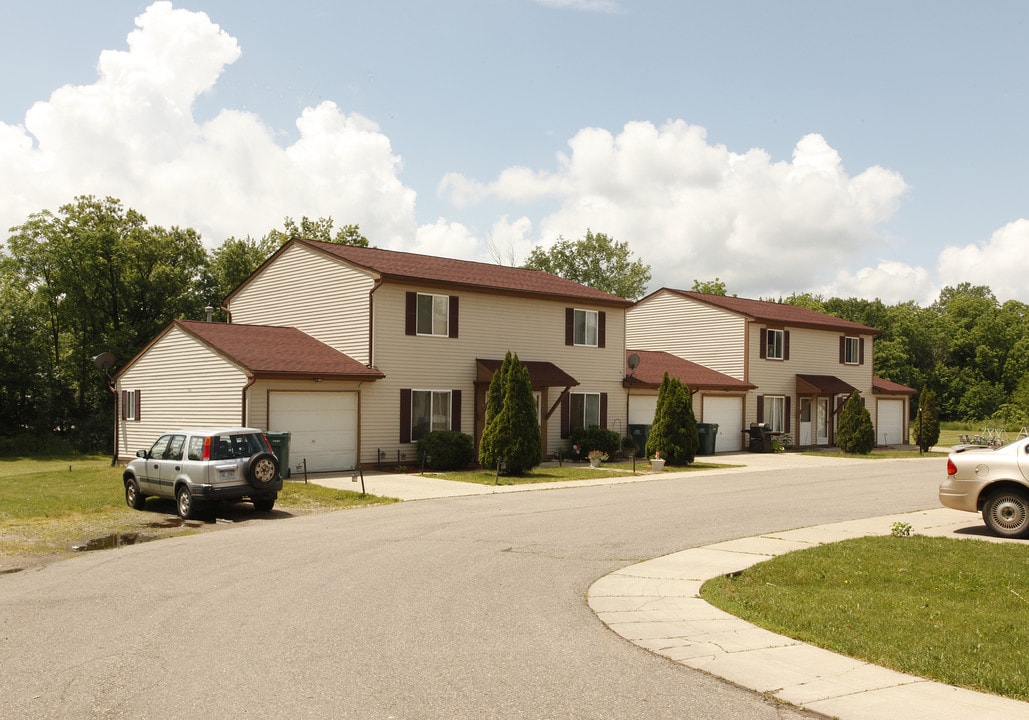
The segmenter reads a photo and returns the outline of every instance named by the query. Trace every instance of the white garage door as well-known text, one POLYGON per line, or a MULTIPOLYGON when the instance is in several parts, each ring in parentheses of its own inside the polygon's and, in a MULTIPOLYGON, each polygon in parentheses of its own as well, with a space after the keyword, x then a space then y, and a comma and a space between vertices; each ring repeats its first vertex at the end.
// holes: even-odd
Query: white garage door
POLYGON ((702 414, 703 422, 718 424, 719 428, 715 437, 715 452, 728 452, 739 451, 743 449, 742 421, 743 415, 743 397, 727 397, 705 396, 703 400, 703 410, 702 414))
POLYGON ((877 403, 877 432, 876 443, 880 445, 897 445, 906 444, 903 431, 903 421, 904 401, 893 399, 880 399, 877 403))
POLYGON ((294 471, 306 460, 307 470, 313 472, 351 469, 357 464, 357 439, 358 435, 357 392, 280 392, 274 391, 269 394, 269 429, 274 432, 290 432, 290 465, 294 471))
POLYGON ((657 402, 657 395, 631 395, 629 399, 628 424, 633 425, 653 425, 657 402))

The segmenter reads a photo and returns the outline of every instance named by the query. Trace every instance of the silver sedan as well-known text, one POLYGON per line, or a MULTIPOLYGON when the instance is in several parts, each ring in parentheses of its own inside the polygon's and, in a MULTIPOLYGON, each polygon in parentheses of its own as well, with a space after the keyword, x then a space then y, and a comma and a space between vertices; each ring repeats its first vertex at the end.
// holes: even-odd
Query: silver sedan
POLYGON ((939 499, 945 507, 971 512, 982 512, 984 522, 992 532, 1002 537, 1017 538, 1029 536, 1029 438, 1022 438, 1014 442, 997 448, 971 447, 957 447, 949 454, 947 464, 947 478, 939 487, 939 499))

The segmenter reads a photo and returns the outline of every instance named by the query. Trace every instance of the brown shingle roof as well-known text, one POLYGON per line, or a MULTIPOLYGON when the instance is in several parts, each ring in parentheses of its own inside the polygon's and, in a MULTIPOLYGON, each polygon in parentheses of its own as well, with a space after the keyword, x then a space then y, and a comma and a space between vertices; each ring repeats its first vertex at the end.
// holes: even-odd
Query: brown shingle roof
MULTIPOLYGON (((555 364, 545 361, 519 361, 528 370, 532 384, 534 388, 553 387, 569 387, 578 386, 579 382, 555 364)), ((503 363, 503 360, 477 358, 476 362, 484 368, 490 377, 499 370, 503 363)))
MULTIPOLYGON (((672 377, 677 377, 693 391, 697 389, 719 389, 744 391, 757 386, 663 351, 626 350, 626 359, 634 353, 639 356, 640 362, 632 376, 631 387, 657 387, 661 385, 665 371, 672 377)), ((627 379, 625 384, 629 385, 628 376, 630 372, 627 363, 625 372, 627 379)))
POLYGON ((850 394, 856 390, 853 386, 841 379, 830 375, 797 374, 797 393, 803 395, 810 394, 812 390, 820 393, 835 394, 850 394))
POLYGON ((475 289, 535 296, 551 296, 604 305, 627 307, 631 305, 631 301, 542 271, 373 248, 365 248, 294 238, 292 242, 303 244, 388 279, 412 281, 439 286, 462 286, 475 289))
POLYGON ((295 328, 176 320, 173 324, 237 364, 254 376, 291 376, 372 380, 384 377, 383 373, 366 366, 295 328))
POLYGON ((866 334, 880 334, 879 330, 820 312, 797 306, 781 303, 740 298, 666 288, 668 291, 696 301, 717 307, 767 323, 779 323, 786 325, 847 331, 866 334))
POLYGON ((917 390, 883 378, 873 377, 873 393, 904 394, 916 394, 917 390))

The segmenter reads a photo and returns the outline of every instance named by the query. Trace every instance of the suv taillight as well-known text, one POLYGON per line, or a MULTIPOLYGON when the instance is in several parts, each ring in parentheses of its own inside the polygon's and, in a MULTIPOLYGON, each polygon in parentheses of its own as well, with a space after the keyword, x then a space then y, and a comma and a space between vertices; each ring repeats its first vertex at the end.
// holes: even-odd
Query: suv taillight
POLYGON ((205 461, 209 461, 211 452, 211 437, 207 436, 209 437, 205 437, 204 442, 202 454, 202 459, 205 461))
POLYGON ((948 476, 956 475, 957 469, 955 465, 952 460, 948 458, 947 465, 947 472, 948 476))

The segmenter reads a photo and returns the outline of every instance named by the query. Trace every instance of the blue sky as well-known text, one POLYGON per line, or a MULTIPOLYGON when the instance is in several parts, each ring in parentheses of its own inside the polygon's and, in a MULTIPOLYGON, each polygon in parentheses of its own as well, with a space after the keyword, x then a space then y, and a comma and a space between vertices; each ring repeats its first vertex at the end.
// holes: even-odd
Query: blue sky
POLYGON ((742 297, 773 297, 799 292, 929 303, 942 287, 966 281, 990 286, 1001 300, 1028 300, 1029 241, 1026 41, 1029 4, 1022 2, 691 2, 687 0, 471 0, 277 3, 200 0, 170 2, 35 0, 0 4, 0 61, 6 69, 0 95, 0 223, 5 229, 83 194, 114 195, 158 224, 195 226, 213 247, 229 236, 261 236, 288 216, 332 216, 338 224, 357 222, 377 246, 483 260, 522 261, 534 245, 583 236, 587 227, 625 241, 655 271, 650 290, 718 277, 742 297))

